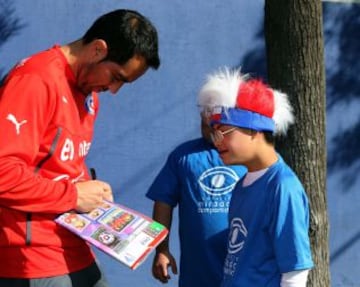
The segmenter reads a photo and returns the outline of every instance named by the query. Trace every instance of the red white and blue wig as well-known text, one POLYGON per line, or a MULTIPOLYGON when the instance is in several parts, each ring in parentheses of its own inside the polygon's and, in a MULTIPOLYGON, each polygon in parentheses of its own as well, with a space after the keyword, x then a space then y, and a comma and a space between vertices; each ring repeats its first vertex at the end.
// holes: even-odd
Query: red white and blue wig
POLYGON ((271 88, 259 79, 252 79, 247 75, 242 75, 238 69, 232 70, 226 67, 208 76, 199 93, 198 102, 199 106, 211 111, 211 124, 220 124, 240 127, 257 131, 268 132, 275 134, 286 134, 288 128, 294 121, 293 111, 286 94, 282 93, 271 88))

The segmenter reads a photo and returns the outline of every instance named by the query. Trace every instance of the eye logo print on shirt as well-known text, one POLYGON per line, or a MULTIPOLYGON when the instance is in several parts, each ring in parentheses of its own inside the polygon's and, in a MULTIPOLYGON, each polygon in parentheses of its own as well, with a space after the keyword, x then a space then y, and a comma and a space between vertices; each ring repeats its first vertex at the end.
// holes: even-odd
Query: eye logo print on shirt
POLYGON ((85 101, 85 107, 88 113, 92 115, 96 114, 95 113, 94 100, 92 95, 91 95, 87 96, 87 97, 85 101))
POLYGON ((229 236, 228 252, 229 254, 233 254, 238 252, 243 248, 245 239, 246 238, 248 233, 246 228, 241 218, 234 218, 231 222, 229 236))
POLYGON ((202 173, 198 180, 198 182, 202 189, 207 193, 211 195, 219 196, 231 192, 234 188, 239 178, 235 171, 227 167, 222 167, 220 166, 218 167, 211 168, 202 173))
POLYGON ((18 136, 20 133, 20 129, 23 124, 27 123, 27 120, 22 120, 20 123, 13 114, 8 114, 6 118, 8 120, 15 125, 16 133, 18 136))

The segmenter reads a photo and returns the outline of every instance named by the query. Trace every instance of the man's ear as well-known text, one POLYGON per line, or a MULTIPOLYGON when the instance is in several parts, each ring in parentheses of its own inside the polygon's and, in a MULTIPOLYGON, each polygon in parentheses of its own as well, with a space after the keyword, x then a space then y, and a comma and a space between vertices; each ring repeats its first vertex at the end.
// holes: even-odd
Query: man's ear
POLYGON ((107 44, 104 40, 100 39, 96 39, 91 42, 92 50, 93 57, 98 61, 100 61, 104 60, 107 56, 108 52, 108 48, 107 44))

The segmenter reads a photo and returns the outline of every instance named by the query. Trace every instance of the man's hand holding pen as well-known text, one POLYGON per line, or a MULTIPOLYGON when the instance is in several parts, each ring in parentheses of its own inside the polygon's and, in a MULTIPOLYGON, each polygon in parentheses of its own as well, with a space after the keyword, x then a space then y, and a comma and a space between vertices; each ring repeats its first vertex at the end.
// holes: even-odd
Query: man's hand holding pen
POLYGON ((96 180, 95 170, 91 169, 91 173, 93 180, 85 181, 80 181, 75 184, 77 191, 77 201, 76 210, 79 212, 89 212, 102 204, 104 200, 113 201, 112 189, 110 185, 104 181, 96 180))

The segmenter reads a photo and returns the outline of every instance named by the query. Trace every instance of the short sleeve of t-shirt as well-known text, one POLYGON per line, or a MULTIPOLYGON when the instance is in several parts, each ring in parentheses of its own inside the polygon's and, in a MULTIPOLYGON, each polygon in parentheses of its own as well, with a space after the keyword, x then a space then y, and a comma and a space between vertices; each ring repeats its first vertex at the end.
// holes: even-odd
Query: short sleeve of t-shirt
POLYGON ((168 204, 173 207, 176 206, 179 200, 179 189, 180 182, 177 175, 177 159, 176 155, 173 151, 169 156, 166 162, 150 187, 146 195, 149 198, 154 201, 159 201, 168 204))
POLYGON ((290 271, 308 269, 313 266, 309 239, 308 235, 309 219, 309 215, 308 200, 301 184, 296 178, 290 176, 281 181, 279 185, 275 187, 274 200, 273 208, 270 215, 273 223, 270 231, 272 234, 274 250, 281 273, 285 273, 290 271))

